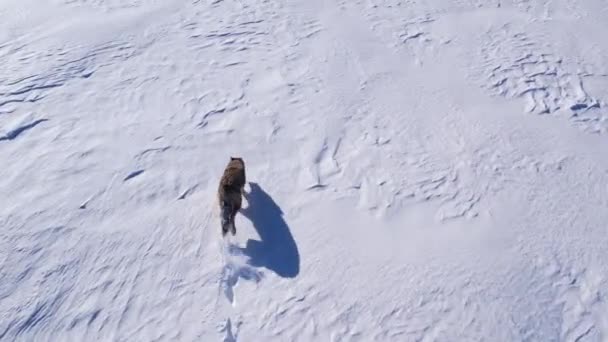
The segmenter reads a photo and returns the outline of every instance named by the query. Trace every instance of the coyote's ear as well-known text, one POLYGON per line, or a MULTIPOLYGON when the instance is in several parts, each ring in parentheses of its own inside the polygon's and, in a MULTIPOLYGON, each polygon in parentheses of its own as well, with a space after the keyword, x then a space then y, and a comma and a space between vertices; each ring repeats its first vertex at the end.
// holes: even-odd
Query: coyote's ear
POLYGON ((230 156, 231 161, 232 160, 236 160, 237 158, 230 156))

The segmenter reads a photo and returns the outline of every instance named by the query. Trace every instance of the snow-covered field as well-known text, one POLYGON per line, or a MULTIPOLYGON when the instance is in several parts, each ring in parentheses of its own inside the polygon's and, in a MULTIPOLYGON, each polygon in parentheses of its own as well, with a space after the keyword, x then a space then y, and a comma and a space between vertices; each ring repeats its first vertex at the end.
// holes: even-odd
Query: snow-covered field
POLYGON ((608 341, 608 2, 604 0, 352 0, 1 0, 0 5, 0 341, 608 341), (219 179, 231 155, 246 161, 248 182, 245 209, 237 217, 237 234, 222 240, 216 193, 219 179))

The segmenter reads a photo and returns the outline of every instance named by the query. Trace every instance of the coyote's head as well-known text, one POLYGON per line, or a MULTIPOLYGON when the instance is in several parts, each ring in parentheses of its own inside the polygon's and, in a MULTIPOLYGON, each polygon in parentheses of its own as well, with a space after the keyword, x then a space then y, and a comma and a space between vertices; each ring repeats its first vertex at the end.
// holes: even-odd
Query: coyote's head
POLYGON ((233 161, 237 161, 241 163, 242 164, 244 164, 244 160, 240 157, 232 157, 231 155, 230 160, 233 161))

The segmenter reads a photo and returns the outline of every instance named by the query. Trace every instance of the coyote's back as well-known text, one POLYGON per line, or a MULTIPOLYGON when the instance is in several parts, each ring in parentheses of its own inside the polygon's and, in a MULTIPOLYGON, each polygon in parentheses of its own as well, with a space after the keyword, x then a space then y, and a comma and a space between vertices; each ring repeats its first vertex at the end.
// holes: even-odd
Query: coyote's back
POLYGON ((241 209, 242 199, 242 194, 246 181, 244 160, 242 158, 234 157, 230 157, 230 161, 226 167, 220 181, 218 189, 218 196, 222 220, 222 234, 225 235, 230 230, 233 235, 236 233, 235 223, 234 222, 236 214, 241 209))

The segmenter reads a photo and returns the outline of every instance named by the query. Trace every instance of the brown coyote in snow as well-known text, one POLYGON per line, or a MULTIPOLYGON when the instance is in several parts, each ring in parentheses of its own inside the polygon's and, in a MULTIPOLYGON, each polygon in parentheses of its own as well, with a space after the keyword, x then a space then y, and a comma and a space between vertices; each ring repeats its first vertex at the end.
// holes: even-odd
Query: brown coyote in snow
POLYGON ((235 219, 237 213, 241 208, 243 191, 246 183, 245 166, 243 159, 239 157, 230 157, 230 161, 226 167, 220 181, 218 192, 218 196, 221 213, 222 236, 225 236, 229 229, 234 236, 236 232, 235 219))

